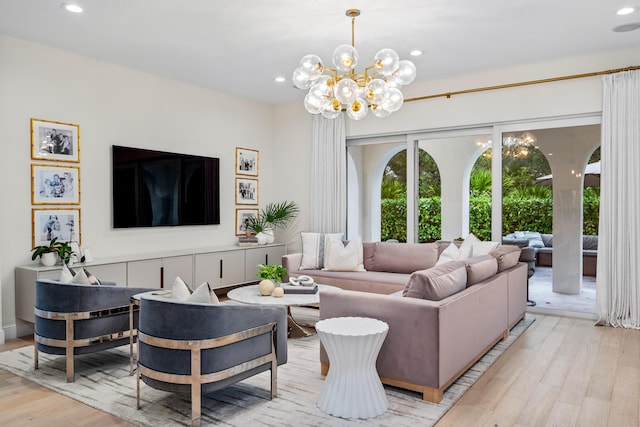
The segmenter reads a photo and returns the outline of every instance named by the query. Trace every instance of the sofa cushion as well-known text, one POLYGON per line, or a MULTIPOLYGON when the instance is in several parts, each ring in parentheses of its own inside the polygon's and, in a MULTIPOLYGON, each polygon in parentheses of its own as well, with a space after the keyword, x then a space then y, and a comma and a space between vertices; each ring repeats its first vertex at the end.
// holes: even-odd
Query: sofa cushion
POLYGON ((495 257, 487 254, 474 257, 471 258, 466 261, 467 281, 467 287, 471 286, 489 278, 496 274, 498 269, 498 263, 495 257))
POLYGON ((335 240, 328 240, 325 250, 325 266, 324 270, 333 271, 365 271, 363 264, 363 247, 361 237, 356 237, 345 244, 341 241, 335 240))
POLYGON ((311 269, 320 269, 324 268, 324 257, 326 244, 328 240, 335 240, 342 241, 343 233, 335 233, 329 234, 306 232, 301 232, 302 244, 302 258, 300 270, 311 269))
POLYGON ((541 234, 541 237, 543 241, 545 247, 553 247, 553 234, 541 234))
POLYGON ((435 266, 437 260, 438 252, 437 245, 433 243, 414 244, 404 243, 376 242, 373 255, 370 266, 367 270, 374 271, 379 271, 409 274, 419 270, 423 270, 435 266))
POLYGON ((510 245, 501 245, 494 250, 488 254, 496 258, 498 265, 498 272, 506 270, 513 267, 518 263, 521 251, 519 247, 510 245))
POLYGON ((467 278, 467 272, 464 261, 452 261, 442 265, 428 269, 414 272, 407 283, 403 292, 404 297, 418 298, 435 301, 439 301, 458 292, 466 288, 467 278))

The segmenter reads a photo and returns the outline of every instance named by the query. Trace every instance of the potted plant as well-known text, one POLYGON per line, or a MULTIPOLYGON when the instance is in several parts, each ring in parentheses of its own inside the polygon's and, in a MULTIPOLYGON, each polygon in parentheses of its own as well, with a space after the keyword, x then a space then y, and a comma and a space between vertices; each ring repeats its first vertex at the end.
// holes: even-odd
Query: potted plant
POLYGON ((281 265, 277 264, 270 265, 262 264, 258 264, 258 269, 257 276, 262 280, 268 279, 278 283, 282 283, 282 278, 288 273, 287 269, 281 265))
POLYGON ((259 244, 273 243, 274 239, 274 230, 286 228, 297 215, 299 212, 299 208, 295 202, 284 201, 279 203, 270 203, 265 206, 256 217, 249 218, 246 229, 254 233, 258 239, 259 244))
POLYGON ((37 246, 32 249, 32 260, 39 258, 41 263, 46 266, 51 266, 55 264, 58 258, 65 264, 68 264, 73 253, 73 250, 69 242, 58 241, 57 238, 53 238, 49 243, 49 245, 45 245, 37 246))

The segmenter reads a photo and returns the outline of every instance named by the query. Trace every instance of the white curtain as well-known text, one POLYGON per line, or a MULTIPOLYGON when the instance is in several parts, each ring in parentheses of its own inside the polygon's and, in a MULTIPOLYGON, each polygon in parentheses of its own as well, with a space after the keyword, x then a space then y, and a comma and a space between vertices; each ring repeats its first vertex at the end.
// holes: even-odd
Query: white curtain
POLYGON ((320 115, 313 116, 312 136, 311 200, 310 231, 324 233, 346 232, 346 143, 343 114, 342 113, 335 119, 327 119, 320 115))
POLYGON ((640 329, 640 70, 606 75, 603 79, 604 85, 601 152, 601 185, 596 300, 596 313, 599 319, 598 324, 629 328, 640 329))

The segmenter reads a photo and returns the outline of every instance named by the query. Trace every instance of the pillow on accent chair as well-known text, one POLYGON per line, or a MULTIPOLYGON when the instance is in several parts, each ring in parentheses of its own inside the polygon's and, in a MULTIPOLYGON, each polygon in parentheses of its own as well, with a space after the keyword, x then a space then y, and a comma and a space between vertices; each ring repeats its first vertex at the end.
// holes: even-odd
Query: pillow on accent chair
POLYGON ((324 268, 325 248, 329 240, 336 240, 342 242, 343 237, 343 233, 333 233, 329 234, 306 232, 301 232, 302 244, 302 258, 300 270, 311 269, 320 269, 324 268))
POLYGON ((172 287, 171 298, 179 301, 188 302, 218 304, 220 300, 207 282, 202 283, 201 285, 192 292, 186 284, 180 277, 176 277, 172 287))
POLYGON ((92 284, 89 278, 86 273, 86 270, 80 267, 69 283, 74 284, 92 284))
POLYGON ((60 283, 69 284, 72 280, 76 273, 65 264, 63 264, 61 270, 59 280, 60 283))
POLYGON ((412 273, 407 283, 403 292, 404 297, 418 298, 435 301, 439 301, 465 289, 467 285, 467 273, 465 261, 452 261, 445 264, 428 269, 412 273))
POLYGON ((358 237, 345 243, 337 240, 329 240, 325 249, 325 266, 322 270, 331 271, 365 271, 363 264, 363 246, 361 238, 358 237))

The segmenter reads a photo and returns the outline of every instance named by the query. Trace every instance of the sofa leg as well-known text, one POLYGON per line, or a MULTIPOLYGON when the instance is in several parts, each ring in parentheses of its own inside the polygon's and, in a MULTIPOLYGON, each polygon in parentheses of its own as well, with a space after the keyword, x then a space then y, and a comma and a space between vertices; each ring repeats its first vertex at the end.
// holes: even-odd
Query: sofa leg
POLYGON ((443 398, 443 392, 442 390, 429 387, 425 387, 423 391, 423 400, 428 401, 434 403, 440 403, 443 398))
POLYGON ((325 362, 321 362, 321 375, 325 376, 328 374, 329 368, 329 363, 325 362))

